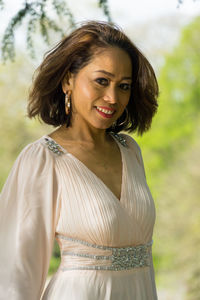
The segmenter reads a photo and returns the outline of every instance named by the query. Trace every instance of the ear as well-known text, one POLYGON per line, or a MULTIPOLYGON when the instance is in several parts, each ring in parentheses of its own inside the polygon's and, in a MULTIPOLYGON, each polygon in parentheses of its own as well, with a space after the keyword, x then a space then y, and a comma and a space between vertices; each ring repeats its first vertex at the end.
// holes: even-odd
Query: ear
POLYGON ((72 73, 68 72, 65 76, 61 83, 62 85, 62 89, 64 94, 65 93, 69 90, 72 90, 73 89, 74 81, 74 75, 72 73))

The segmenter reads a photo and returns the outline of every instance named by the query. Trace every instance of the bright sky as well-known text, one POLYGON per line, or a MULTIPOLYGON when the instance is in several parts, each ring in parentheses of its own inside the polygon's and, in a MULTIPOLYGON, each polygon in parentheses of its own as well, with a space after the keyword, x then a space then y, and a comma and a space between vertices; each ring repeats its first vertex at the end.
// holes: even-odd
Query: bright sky
MULTIPOLYGON (((137 22, 143 22, 163 15, 176 14, 178 18, 183 14, 191 16, 200 15, 200 0, 183 0, 183 4, 177 9, 178 1, 179 0, 108 0, 113 20, 121 26, 128 26, 128 24, 133 24, 137 22)), ((102 19, 103 17, 101 10, 97 8, 97 0, 66 0, 70 8, 73 12, 75 16, 77 21, 81 21, 87 19, 102 19)), ((13 0, 4 0, 6 10, 0 13, 1 18, 0 25, 0 33, 4 29, 6 25, 9 18, 15 14, 18 8, 20 8, 24 1, 25 0, 15 0, 13 6, 13 0)))
POLYGON ((195 0, 184 0, 183 4, 177 9, 178 4, 178 0, 126 0, 120 1, 110 0, 109 3, 111 4, 113 15, 119 16, 124 23, 144 22, 144 21, 158 17, 172 14, 176 14, 177 17, 183 14, 193 16, 200 15, 200 0, 193 1, 195 0))

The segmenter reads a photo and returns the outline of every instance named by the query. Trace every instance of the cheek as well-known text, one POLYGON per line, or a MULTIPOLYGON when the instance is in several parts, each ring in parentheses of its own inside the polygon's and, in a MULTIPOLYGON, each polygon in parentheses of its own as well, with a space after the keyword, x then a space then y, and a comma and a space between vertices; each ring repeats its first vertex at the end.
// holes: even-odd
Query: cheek
POLYGON ((81 102, 89 101, 89 102, 96 99, 100 94, 98 90, 89 82, 80 82, 78 86, 76 88, 76 95, 81 102))

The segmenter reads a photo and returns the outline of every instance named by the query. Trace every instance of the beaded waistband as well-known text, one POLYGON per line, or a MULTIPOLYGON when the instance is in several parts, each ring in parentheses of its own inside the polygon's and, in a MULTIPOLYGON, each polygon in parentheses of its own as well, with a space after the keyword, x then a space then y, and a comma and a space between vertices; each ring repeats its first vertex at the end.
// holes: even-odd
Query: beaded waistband
POLYGON ((64 267, 59 268, 64 271, 71 270, 112 270, 116 271, 121 270, 127 270, 131 269, 136 268, 146 267, 150 265, 150 252, 153 241, 143 245, 123 247, 114 247, 92 244, 82 240, 71 238, 58 234, 55 236, 59 239, 62 239, 71 243, 75 243, 84 247, 84 251, 78 251, 79 247, 74 248, 70 247, 70 250, 65 250, 61 252, 62 258, 65 262, 66 256, 68 261, 69 261, 67 256, 71 256, 71 260, 75 261, 74 266, 70 260, 70 265, 64 263, 64 267), (91 248, 95 249, 95 254, 87 253, 86 252, 87 247, 91 252, 91 248), (104 255, 98 255, 98 251, 103 252, 104 255), (79 260, 77 265, 76 259, 81 260, 81 265, 79 260))

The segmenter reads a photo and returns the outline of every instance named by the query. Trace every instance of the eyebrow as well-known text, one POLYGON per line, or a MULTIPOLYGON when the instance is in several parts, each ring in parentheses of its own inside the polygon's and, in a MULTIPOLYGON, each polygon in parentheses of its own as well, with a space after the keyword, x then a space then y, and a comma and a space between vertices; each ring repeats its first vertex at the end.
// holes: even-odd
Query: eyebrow
MULTIPOLYGON (((94 72, 100 72, 112 77, 115 77, 115 75, 107 71, 103 70, 98 70, 94 72)), ((124 78, 123 76, 121 80, 125 80, 124 79, 128 80, 132 80, 132 77, 126 76, 124 78)))

